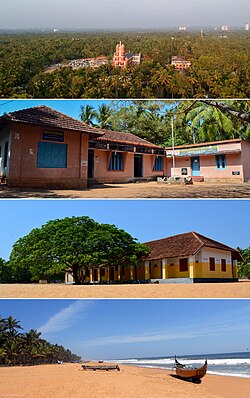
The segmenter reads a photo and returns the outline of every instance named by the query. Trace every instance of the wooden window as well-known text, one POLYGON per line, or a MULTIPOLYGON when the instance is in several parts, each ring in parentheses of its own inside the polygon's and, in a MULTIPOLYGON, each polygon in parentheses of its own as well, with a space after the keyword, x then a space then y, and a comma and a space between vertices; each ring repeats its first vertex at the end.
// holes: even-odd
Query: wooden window
POLYGON ((122 266, 121 269, 121 275, 124 276, 125 272, 125 266, 122 266))
POLYGON ((226 272, 226 259, 221 259, 221 270, 222 272, 226 272))
POLYGON ((38 145, 37 168, 66 168, 67 166, 67 144, 62 144, 43 142, 39 142, 38 145))
POLYGON ((90 277, 90 270, 88 270, 90 269, 86 270, 86 277, 90 277))
POLYGON ((106 269, 105 268, 101 268, 101 276, 104 277, 105 277, 106 271, 106 269))
POLYGON ((184 259, 180 259, 179 262, 179 266, 180 272, 184 272, 188 271, 188 259, 186 258, 182 258, 184 259))
POLYGON ((215 258, 211 257, 209 259, 210 271, 215 271, 215 258))

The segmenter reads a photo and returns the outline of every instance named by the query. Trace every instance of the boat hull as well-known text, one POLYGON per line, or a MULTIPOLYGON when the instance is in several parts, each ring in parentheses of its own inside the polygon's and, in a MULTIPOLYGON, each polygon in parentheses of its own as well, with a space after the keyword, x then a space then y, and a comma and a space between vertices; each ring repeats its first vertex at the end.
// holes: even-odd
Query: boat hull
POLYGON ((176 375, 180 378, 188 380, 197 381, 198 381, 203 378, 206 374, 207 370, 207 360, 205 363, 202 367, 198 368, 189 368, 184 365, 180 364, 176 359, 176 368, 175 366, 176 371, 176 375))

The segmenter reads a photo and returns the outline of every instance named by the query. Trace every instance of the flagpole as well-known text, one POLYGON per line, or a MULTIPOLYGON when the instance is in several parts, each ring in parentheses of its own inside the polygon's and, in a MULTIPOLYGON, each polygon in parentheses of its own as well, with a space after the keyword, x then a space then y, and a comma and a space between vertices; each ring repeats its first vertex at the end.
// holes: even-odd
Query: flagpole
POLYGON ((175 160, 174 145, 175 147, 174 138, 174 116, 172 116, 171 121, 172 137, 172 159, 173 173, 174 178, 175 176, 175 160))

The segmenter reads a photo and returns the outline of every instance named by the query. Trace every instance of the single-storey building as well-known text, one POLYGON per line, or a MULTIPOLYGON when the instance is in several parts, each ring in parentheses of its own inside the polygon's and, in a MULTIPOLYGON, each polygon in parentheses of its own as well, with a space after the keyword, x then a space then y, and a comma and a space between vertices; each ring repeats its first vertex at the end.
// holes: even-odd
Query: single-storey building
POLYGON ((197 144, 177 146, 174 149, 171 147, 166 148, 167 164, 167 177, 174 176, 192 176, 193 181, 211 181, 216 180, 225 181, 246 181, 250 180, 250 142, 240 139, 229 140, 201 143, 203 144, 197 144))
POLYGON ((36 107, 5 114, 0 117, 0 178, 4 178, 9 186, 22 187, 35 187, 76 189, 86 187, 89 181, 123 182, 135 179, 162 177, 166 171, 166 159, 164 149, 132 134, 105 130, 94 128, 80 121, 45 106, 36 107))
POLYGON ((153 144, 145 140, 130 133, 107 130, 102 130, 103 134, 99 137, 95 137, 89 140, 89 156, 88 173, 89 181, 106 182, 126 182, 142 178, 151 179, 155 179, 159 176, 164 176, 166 172, 166 160, 164 148, 153 144))
MULTIPOLYGON (((201 282, 227 282, 237 281, 237 261, 242 259, 240 253, 235 249, 209 238, 195 232, 189 232, 145 243, 151 250, 148 256, 136 266, 112 266, 102 265, 86 270, 85 281, 89 283, 113 283, 118 282, 129 283, 133 282, 144 283, 148 282, 157 283, 173 283, 180 282, 184 283, 201 282)), ((74 283, 73 276, 71 270, 67 270, 65 277, 65 283, 74 283)))

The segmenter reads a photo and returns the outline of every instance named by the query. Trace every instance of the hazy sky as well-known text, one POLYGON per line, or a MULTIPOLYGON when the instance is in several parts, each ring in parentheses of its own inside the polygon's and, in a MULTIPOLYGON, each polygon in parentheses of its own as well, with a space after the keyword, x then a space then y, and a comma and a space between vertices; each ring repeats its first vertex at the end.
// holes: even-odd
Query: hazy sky
POLYGON ((1 221, 0 236, 0 257, 8 259, 13 244, 16 240, 30 232, 33 228, 40 227, 49 220, 53 219, 76 216, 88 216, 101 223, 109 223, 125 230, 141 242, 163 238, 172 235, 191 231, 195 231, 233 247, 247 248, 250 244, 249 236, 250 214, 250 201, 238 200, 5 200, 1 199, 0 204, 1 221))
POLYGON ((36 329, 42 332, 42 337, 53 343, 61 344, 87 359, 106 359, 180 355, 201 354, 246 351, 249 347, 250 319, 250 300, 122 300, 42 300, 0 300, 0 313, 2 317, 13 316, 20 321, 25 331, 36 329))
POLYGON ((182 25, 193 26, 201 25, 206 26, 215 26, 225 24, 241 26, 246 22, 246 18, 250 18, 250 4, 249 0, 211 0, 207 1, 195 0, 128 0, 124 1, 118 0, 34 0, 12 0, 4 1, 2 0, 0 6, 0 28, 27 28, 62 27, 86 29, 96 28, 101 29, 138 28, 136 27, 149 28, 164 28, 182 25))

